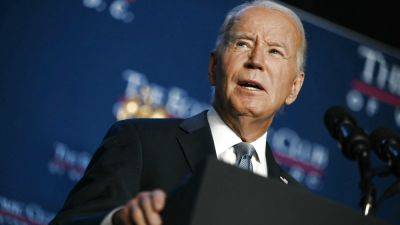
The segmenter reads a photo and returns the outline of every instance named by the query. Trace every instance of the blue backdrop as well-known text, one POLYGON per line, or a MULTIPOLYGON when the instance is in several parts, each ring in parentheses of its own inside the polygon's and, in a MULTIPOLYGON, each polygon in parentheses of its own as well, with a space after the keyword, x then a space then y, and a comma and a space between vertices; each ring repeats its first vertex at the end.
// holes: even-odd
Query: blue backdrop
MULTIPOLYGON (((217 32, 226 12, 243 1, 233 0, 208 1, 112 0, 37 1, 5 0, 0 9, 0 123, 2 127, 0 131, 0 224, 46 224, 60 208, 68 192, 80 177, 109 126, 118 119, 132 117, 186 117, 208 108, 211 90, 207 80, 207 69, 209 53, 213 48, 217 32)), ((313 192, 358 210, 359 194, 357 165, 344 157, 324 127, 322 120, 325 110, 332 105, 344 105, 358 120, 368 133, 378 126, 386 126, 398 131, 400 127, 400 54, 354 33, 338 27, 306 13, 298 11, 305 25, 309 45, 305 84, 297 102, 279 113, 268 136, 276 158, 282 166, 313 192)), ((377 216, 395 224, 400 224, 400 197, 384 202, 377 216)), ((381 191, 396 179, 395 177, 374 180, 381 191)), ((380 163, 374 159, 375 166, 380 163)))

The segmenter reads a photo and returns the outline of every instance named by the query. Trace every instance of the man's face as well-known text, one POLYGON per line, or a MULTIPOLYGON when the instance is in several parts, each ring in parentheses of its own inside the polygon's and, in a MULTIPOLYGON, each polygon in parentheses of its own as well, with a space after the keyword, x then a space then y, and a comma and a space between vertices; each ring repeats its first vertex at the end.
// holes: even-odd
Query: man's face
POLYGON ((256 7, 252 7, 241 13, 236 20, 228 33, 225 47, 211 56, 209 68, 209 81, 215 88, 216 99, 215 103, 221 112, 233 116, 248 116, 256 118, 271 118, 283 104, 291 104, 296 98, 303 82, 304 75, 299 69, 297 62, 297 53, 301 43, 301 37, 294 22, 286 15, 278 11, 256 7))

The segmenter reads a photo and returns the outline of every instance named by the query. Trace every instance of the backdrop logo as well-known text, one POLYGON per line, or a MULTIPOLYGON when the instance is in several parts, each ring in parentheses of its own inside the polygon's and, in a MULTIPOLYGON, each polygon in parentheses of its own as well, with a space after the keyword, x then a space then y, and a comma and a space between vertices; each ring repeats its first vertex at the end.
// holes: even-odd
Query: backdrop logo
POLYGON ((58 142, 54 143, 54 155, 48 164, 48 169, 51 174, 62 175, 67 174, 72 181, 76 181, 80 179, 83 175, 86 168, 90 160, 91 156, 89 153, 85 152, 78 151, 70 149, 66 144, 58 142))
POLYGON ((131 70, 125 70, 122 75, 127 82, 127 85, 124 97, 114 104, 113 112, 117 119, 120 120, 130 118, 167 118, 171 117, 184 118, 194 115, 210 107, 209 104, 203 103, 189 96, 185 90, 177 87, 166 88, 160 85, 148 82, 146 76, 138 72, 131 70))
MULTIPOLYGON (((131 5, 136 1, 134 0, 113 0, 109 5, 108 10, 110 14, 114 19, 128 23, 132 21, 135 17, 135 16, 131 10, 131 5)), ((105 0, 83 0, 82 2, 85 7, 97 10, 98 12, 102 12, 106 9, 108 4, 107 4, 105 0)))
POLYGON ((54 213, 46 212, 43 208, 36 204, 32 203, 24 203, 13 200, 0 196, 0 224, 4 224, 35 225, 43 225, 48 224, 55 215, 54 213))
POLYGON ((359 46, 358 51, 359 55, 365 59, 364 68, 359 79, 352 79, 352 85, 353 89, 349 91, 346 98, 347 106, 354 111, 360 111, 364 108, 368 117, 372 117, 379 113, 379 109, 382 103, 393 108, 393 117, 396 125, 400 127, 400 66, 395 64, 391 65, 386 61, 382 53, 369 48, 365 46, 359 46))
POLYGON ((324 171, 328 164, 329 158, 329 152, 327 148, 320 144, 303 139, 293 130, 288 128, 283 127, 276 130, 272 128, 269 129, 268 134, 268 138, 275 158, 279 164, 289 169, 289 173, 298 181, 304 183, 308 187, 315 190, 322 188, 322 181, 325 171, 324 171))

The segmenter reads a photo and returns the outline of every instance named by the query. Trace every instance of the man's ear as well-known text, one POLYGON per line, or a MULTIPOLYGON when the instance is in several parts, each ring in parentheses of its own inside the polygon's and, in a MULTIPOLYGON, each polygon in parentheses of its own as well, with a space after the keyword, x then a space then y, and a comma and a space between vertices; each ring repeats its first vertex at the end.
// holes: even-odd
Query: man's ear
POLYGON ((214 51, 210 53, 208 69, 208 79, 212 87, 216 85, 216 63, 217 65, 216 52, 214 51))
POLYGON ((304 81, 304 76, 305 76, 304 72, 301 71, 296 77, 293 81, 293 83, 290 92, 285 101, 285 104, 288 105, 292 104, 296 99, 299 93, 304 81))

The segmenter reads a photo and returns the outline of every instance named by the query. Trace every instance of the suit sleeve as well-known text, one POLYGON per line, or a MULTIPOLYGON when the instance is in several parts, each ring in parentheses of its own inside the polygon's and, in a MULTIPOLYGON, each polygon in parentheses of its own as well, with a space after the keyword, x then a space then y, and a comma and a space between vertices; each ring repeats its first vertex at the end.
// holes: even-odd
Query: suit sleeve
POLYGON ((50 224, 52 225, 77 224, 99 224, 109 212, 115 208, 124 204, 139 192, 142 167, 142 152, 140 140, 135 126, 131 120, 118 122, 110 128, 101 145, 92 158, 82 178, 71 191, 68 196, 61 211, 56 216, 50 224))

